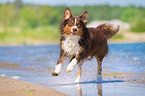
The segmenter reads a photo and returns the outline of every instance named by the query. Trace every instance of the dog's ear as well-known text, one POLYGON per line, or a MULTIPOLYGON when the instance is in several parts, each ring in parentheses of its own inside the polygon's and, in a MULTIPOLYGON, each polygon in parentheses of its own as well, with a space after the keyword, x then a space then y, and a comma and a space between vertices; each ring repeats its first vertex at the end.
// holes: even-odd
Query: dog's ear
POLYGON ((87 23, 88 13, 86 10, 83 15, 80 15, 80 17, 85 24, 87 23))
POLYGON ((66 8, 64 12, 64 19, 66 20, 70 18, 71 16, 71 12, 69 8, 66 8))

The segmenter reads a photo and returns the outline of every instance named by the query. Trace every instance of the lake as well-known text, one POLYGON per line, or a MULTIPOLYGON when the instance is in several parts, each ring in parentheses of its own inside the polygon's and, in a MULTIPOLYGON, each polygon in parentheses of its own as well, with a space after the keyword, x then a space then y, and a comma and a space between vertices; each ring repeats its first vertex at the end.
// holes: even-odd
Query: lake
POLYGON ((60 48, 59 45, 34 46, 22 46, 8 47, 10 46, 4 47, 0 47, 0 74, 1 76, 5 76, 11 78, 22 80, 34 83, 35 84, 54 89, 74 96, 131 96, 144 96, 145 92, 145 43, 133 43, 129 44, 109 44, 109 51, 108 55, 104 58, 102 66, 103 68, 103 75, 102 73, 103 80, 100 82, 96 81, 97 64, 95 59, 94 57, 91 61, 87 61, 83 63, 81 82, 80 84, 74 84, 73 81, 75 80, 77 73, 77 65, 71 73, 66 73, 66 68, 68 64, 69 59, 68 58, 64 61, 60 75, 57 77, 53 77, 50 73, 54 71, 54 68, 58 59, 59 55, 60 48))

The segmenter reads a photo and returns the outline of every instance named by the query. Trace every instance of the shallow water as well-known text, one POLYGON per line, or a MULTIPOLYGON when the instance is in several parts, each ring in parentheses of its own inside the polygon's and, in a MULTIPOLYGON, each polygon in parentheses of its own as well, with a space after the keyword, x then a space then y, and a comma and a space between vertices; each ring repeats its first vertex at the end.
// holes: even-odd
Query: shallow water
POLYGON ((51 76, 51 72, 54 71, 54 67, 57 61, 59 55, 59 51, 60 49, 58 45, 38 46, 28 46, 6 47, 0 47, 0 75, 12 78, 23 80, 54 89, 71 95, 78 96, 131 96, 129 95, 135 96, 139 95, 140 96, 144 96, 145 92, 145 43, 136 43, 132 44, 109 44, 109 51, 108 56, 104 58, 103 63, 103 81, 101 82, 97 82, 96 79, 96 72, 97 64, 95 58, 94 58, 90 61, 86 61, 83 65, 83 71, 82 75, 81 82, 80 84, 74 84, 73 81, 75 80, 77 72, 77 65, 75 68, 71 73, 66 73, 66 69, 68 62, 69 59, 66 59, 62 66, 62 70, 60 76, 56 77, 51 76))

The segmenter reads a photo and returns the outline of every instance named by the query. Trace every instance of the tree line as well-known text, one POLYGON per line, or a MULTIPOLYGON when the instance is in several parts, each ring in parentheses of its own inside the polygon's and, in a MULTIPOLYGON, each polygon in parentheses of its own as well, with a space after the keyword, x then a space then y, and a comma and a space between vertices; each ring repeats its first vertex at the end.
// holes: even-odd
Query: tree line
MULTIPOLYGON (((56 6, 42 5, 24 4, 23 4, 21 0, 16 0, 15 2, 11 3, 4 4, 0 4, 0 26, 3 27, 7 27, 11 26, 11 27, 15 26, 19 27, 23 29, 34 28, 36 28, 40 26, 48 26, 50 25, 59 26, 62 20, 64 12, 66 6, 56 6)), ((95 6, 71 6, 69 7, 74 15, 78 15, 82 14, 85 10, 87 10, 89 15, 88 18, 88 22, 90 22, 94 20, 106 20, 119 19, 126 22, 130 23, 131 27, 131 31, 138 32, 145 32, 145 8, 143 7, 128 6, 126 7, 115 6, 105 5, 97 5, 95 6)))

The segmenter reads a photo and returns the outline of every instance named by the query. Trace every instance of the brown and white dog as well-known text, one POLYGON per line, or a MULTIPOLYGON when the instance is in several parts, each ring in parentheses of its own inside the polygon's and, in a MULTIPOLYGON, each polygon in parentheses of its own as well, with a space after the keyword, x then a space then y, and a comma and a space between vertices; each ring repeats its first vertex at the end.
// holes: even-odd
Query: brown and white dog
POLYGON ((118 25, 106 24, 102 24, 95 28, 87 28, 86 26, 88 14, 87 11, 83 12, 85 13, 79 16, 75 16, 71 13, 70 9, 66 8, 64 12, 64 18, 61 24, 60 28, 61 32, 61 36, 60 45, 61 46, 60 55, 59 59, 55 68, 55 71, 53 72, 52 73, 53 76, 58 76, 58 73, 59 75, 61 69, 61 65, 63 62, 66 56, 71 57, 70 61, 66 70, 66 72, 71 72, 74 68, 77 63, 78 67, 78 73, 75 82, 76 83, 80 82, 81 70, 82 63, 87 59, 92 59, 95 55, 95 57, 97 60, 98 65, 97 68, 97 80, 101 80, 102 79, 101 75, 102 76, 101 72, 102 70, 102 66, 101 66, 103 58, 107 55, 108 51, 107 39, 111 38, 114 35, 118 32, 119 28, 119 26, 118 25))

